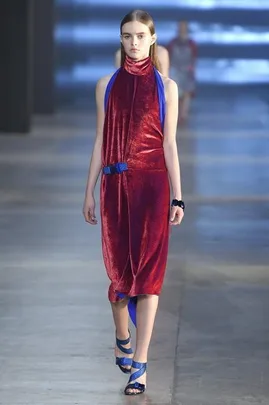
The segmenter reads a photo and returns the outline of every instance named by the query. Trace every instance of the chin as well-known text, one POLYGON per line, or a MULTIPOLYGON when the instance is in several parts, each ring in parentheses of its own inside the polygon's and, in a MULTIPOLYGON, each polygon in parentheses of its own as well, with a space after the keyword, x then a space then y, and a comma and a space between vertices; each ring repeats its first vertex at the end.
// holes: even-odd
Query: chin
POLYGON ((131 53, 127 53, 126 51, 126 53, 128 56, 129 57, 134 60, 138 60, 139 59, 139 55, 137 54, 131 53))

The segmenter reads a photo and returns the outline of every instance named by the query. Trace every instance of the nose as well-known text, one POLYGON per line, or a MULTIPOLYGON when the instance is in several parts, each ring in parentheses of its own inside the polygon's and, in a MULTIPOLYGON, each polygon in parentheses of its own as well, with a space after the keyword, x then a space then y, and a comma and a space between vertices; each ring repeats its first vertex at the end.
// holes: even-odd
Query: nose
POLYGON ((137 38, 138 37, 134 36, 132 38, 132 46, 136 47, 137 45, 137 38))

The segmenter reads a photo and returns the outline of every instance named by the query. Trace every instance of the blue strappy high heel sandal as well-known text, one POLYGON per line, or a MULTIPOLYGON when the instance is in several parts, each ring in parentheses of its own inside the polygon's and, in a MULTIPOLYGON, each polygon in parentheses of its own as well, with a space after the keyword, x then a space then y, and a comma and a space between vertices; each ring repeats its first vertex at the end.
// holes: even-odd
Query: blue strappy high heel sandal
POLYGON ((135 380, 142 376, 146 371, 147 367, 147 363, 142 363, 134 361, 132 363, 132 368, 138 369, 138 370, 131 374, 127 385, 124 391, 125 395, 136 395, 144 393, 146 388, 145 384, 142 384, 138 382, 133 383, 131 382, 135 380), (136 392, 131 392, 128 390, 136 390, 136 392))
MULTIPOLYGON (((121 371, 126 374, 131 372, 132 360, 132 358, 120 357, 116 357, 116 365, 118 365, 121 371), (126 366, 130 366, 130 368, 126 368, 126 366)), ((125 340, 121 340, 117 338, 116 339, 116 344, 120 351, 126 354, 133 354, 133 352, 132 348, 128 348, 122 347, 130 343, 130 337, 131 339, 130 332, 129 333, 129 337, 125 340)))

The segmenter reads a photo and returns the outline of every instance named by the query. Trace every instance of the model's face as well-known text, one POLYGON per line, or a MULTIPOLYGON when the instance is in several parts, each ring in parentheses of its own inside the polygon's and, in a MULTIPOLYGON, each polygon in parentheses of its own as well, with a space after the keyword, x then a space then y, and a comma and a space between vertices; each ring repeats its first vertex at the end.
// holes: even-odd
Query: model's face
POLYGON ((186 38, 188 35, 188 26, 186 22, 180 22, 179 25, 179 34, 182 38, 186 38))
POLYGON ((142 23, 137 21, 132 21, 134 22, 129 22, 123 25, 122 29, 121 40, 123 46, 126 54, 131 58, 135 60, 141 60, 149 56, 150 46, 157 40, 155 35, 152 36, 149 29, 146 25, 142 23))

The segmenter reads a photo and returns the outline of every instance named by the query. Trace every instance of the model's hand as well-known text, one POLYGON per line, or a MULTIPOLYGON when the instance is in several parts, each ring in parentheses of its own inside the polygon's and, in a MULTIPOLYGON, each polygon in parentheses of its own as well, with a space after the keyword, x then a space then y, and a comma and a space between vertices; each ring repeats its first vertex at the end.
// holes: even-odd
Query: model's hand
POLYGON ((181 222, 184 216, 184 212, 182 208, 178 206, 172 206, 170 212, 170 224, 173 225, 179 225, 181 222))
POLYGON ((83 214, 86 222, 91 223, 89 224, 96 225, 97 223, 97 221, 95 215, 95 200, 93 196, 91 195, 85 197, 83 209, 83 214))

